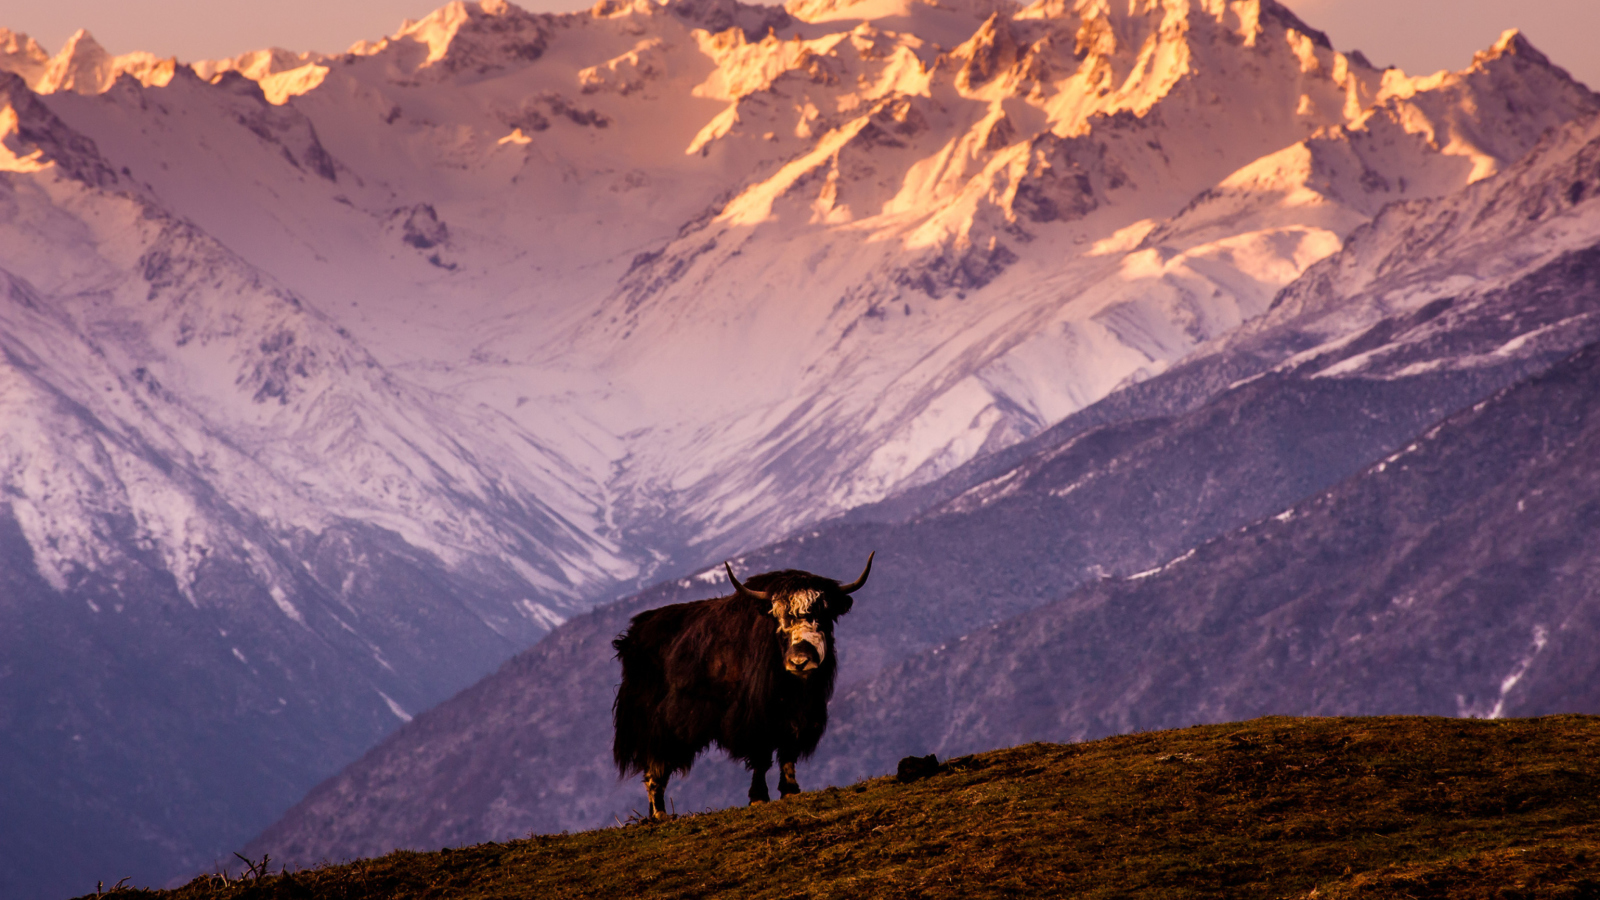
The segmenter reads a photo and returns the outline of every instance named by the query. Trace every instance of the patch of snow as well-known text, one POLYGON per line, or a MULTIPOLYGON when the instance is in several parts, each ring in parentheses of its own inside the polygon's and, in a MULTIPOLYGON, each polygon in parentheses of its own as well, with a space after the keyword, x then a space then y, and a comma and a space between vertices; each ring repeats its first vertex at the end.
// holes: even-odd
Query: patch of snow
POLYGON ((517 605, 529 618, 546 629, 553 630, 565 622, 567 620, 563 616, 541 603, 523 597, 517 605))
POLYGON ((302 626, 306 625, 305 619, 299 610, 289 598, 287 592, 277 585, 272 585, 269 589, 269 593, 274 603, 282 613, 296 623, 302 626))
POLYGON ((1507 698, 1512 689, 1521 681, 1539 654, 1548 643, 1548 630, 1542 625, 1535 625, 1532 634, 1532 646, 1517 662, 1500 682, 1498 694, 1492 706, 1468 706, 1464 700, 1458 699, 1458 716, 1474 718, 1497 719, 1502 716, 1507 698))
POLYGON ((393 715, 394 715, 403 722, 408 723, 413 720, 413 716, 406 711, 403 707, 383 691, 377 690, 378 694, 385 703, 393 715))

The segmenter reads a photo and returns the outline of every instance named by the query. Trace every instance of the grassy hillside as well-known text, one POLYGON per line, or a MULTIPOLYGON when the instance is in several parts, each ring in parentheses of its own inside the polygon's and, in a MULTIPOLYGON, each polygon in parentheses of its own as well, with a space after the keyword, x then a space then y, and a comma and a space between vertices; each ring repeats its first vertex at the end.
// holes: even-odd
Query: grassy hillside
POLYGON ((426 853, 396 852, 382 858, 230 882, 204 876, 173 892, 119 891, 120 897, 207 898, 372 898, 738 897, 767 898, 958 897, 1301 897, 1600 898, 1600 716, 1558 716, 1527 720, 1489 721, 1402 717, 1327 719, 1264 718, 1247 722, 1123 736, 1077 745, 1036 744, 950 760, 939 773, 906 785, 889 776, 758 807, 680 816, 672 821, 426 853))

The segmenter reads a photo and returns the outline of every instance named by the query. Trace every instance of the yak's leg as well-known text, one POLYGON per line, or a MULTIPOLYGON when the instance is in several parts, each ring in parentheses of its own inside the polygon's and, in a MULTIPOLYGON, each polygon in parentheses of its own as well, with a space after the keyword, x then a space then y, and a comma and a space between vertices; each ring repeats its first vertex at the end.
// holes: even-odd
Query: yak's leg
POLYGON ((644 774, 644 781, 649 800, 649 819, 654 820, 660 820, 666 817, 665 791, 672 771, 664 765, 652 762, 644 774))
POLYGON ((796 780, 795 769, 796 761, 792 758, 785 758, 781 753, 779 757, 780 767, 780 773, 778 785, 780 799, 802 792, 796 780))
POLYGON ((752 778, 749 793, 750 805, 770 801, 770 795, 766 780, 766 777, 771 765, 770 754, 763 758, 755 760, 751 760, 748 764, 752 771, 752 778))

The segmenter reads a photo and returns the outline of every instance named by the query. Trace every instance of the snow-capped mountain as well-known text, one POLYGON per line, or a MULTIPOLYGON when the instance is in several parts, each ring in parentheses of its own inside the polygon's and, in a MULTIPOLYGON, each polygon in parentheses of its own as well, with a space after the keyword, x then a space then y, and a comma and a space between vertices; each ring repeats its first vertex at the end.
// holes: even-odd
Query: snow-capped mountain
POLYGON ((1234 7, 1194 2, 1157 5, 809 4, 788 11, 723 3, 609 5, 578 16, 534 16, 506 3, 452 4, 382 40, 327 59, 268 53, 199 69, 255 75, 262 93, 228 76, 211 85, 183 73, 159 89, 128 80, 104 94, 51 93, 51 108, 161 203, 286 284, 384 363, 463 404, 483 404, 521 424, 603 488, 615 525, 658 551, 685 557, 742 546, 938 475, 982 452, 1040 431, 1128 379, 1144 377, 1261 311, 1273 293, 1389 200, 1440 195, 1520 157, 1543 130, 1595 107, 1595 99, 1512 33, 1459 73, 1416 80, 1339 52, 1275 3, 1234 7))
POLYGON ((169 82, 179 68, 174 58, 161 59, 145 51, 112 56, 85 30, 78 30, 55 57, 48 56, 31 37, 0 27, 0 68, 22 76, 33 90, 43 94, 61 91, 95 94, 105 91, 122 75, 126 74, 147 85, 162 85, 169 82))
MULTIPOLYGON (((1394 206, 1290 286, 1269 312, 1166 372, 1123 390, 1014 448, 1009 464, 976 462, 927 487, 919 504, 884 503, 736 560, 741 572, 794 566, 844 572, 867 547, 879 551, 871 580, 839 627, 841 690, 829 735, 800 773, 807 789, 888 773, 899 758, 1268 714, 1423 713, 1472 716, 1594 710, 1595 549, 1584 524, 1596 508, 1594 386, 1600 358, 1600 116, 1551 134, 1526 160, 1444 199, 1394 206)), ((580 616, 470 689, 420 716, 312 793, 249 847, 298 861, 366 855, 396 847, 433 848, 601 824, 638 806, 640 785, 615 778, 607 713, 619 674, 608 643, 637 611, 727 589, 715 567, 580 616)), ((710 753, 672 791, 680 810, 742 804, 748 773, 710 753)))
POLYGON ((81 846, 84 865, 145 858, 145 879, 207 864, 231 829, 246 838, 249 818, 267 817, 400 722, 465 685, 581 607, 581 586, 629 572, 631 565, 603 535, 580 478, 552 457, 540 469, 535 439, 483 410, 463 409, 395 377, 298 297, 194 227, 129 189, 89 142, 64 127, 13 75, 0 75, 0 117, 14 124, 5 150, 14 173, 0 189, 0 243, 9 253, 0 277, 0 468, 2 478, 4 708, 13 787, 37 801, 14 805, 3 827, 18 856, 7 862, 6 895, 32 893, 44 883, 69 891, 81 876, 52 847, 81 846), (239 778, 259 785, 246 797, 219 803, 239 778))
MULTIPOLYGON (((1512 31, 1458 72, 1415 79, 1344 53, 1272 0, 1038 3, 797 0, 784 9, 716 0, 606 2, 583 14, 533 15, 501 0, 455 4, 332 57, 274 49, 189 66, 139 53, 112 57, 82 31, 54 58, 22 35, 0 32, 0 315, 4 316, 3 536, 8 606, 19 621, 47 608, 50 633, 12 630, 12 659, 39 643, 76 649, 6 669, 4 697, 18 754, 66 786, 38 800, 39 821, 17 823, 18 842, 105 822, 104 859, 162 877, 206 864, 407 717, 464 687, 565 618, 599 600, 910 489, 955 490, 941 476, 1024 442, 1191 357, 1250 337, 1275 295, 1393 203, 1442 196, 1505 171, 1552 129, 1600 109, 1597 99, 1512 31), (110 710, 156 695, 172 726, 136 726, 110 710), (186 727, 183 711, 208 708, 206 680, 246 700, 186 727), (271 783, 245 801, 219 800, 228 771, 271 783), (87 657, 156 661, 127 672, 80 665, 87 657), (218 742, 227 730, 277 738, 218 742)), ((1365 328, 1374 311, 1308 304, 1297 286, 1272 313, 1320 316, 1316 342, 1365 328)), ((21 854, 16 886, 51 878, 21 854)), ((999 597, 972 624, 1017 611, 999 597)), ((880 663, 922 647, 922 639, 871 656, 880 663)))

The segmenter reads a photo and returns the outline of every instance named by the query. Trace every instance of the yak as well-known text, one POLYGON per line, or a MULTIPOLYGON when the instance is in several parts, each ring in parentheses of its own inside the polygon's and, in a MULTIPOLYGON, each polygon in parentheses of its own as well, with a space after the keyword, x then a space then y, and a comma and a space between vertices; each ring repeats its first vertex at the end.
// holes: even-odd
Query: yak
POLYGON ((812 755, 827 726, 827 709, 837 670, 833 622, 852 608, 851 594, 865 585, 874 559, 871 553, 860 577, 848 584, 795 569, 757 574, 742 585, 725 562, 732 595, 665 606, 637 614, 613 644, 623 672, 614 705, 614 758, 621 777, 642 772, 649 801, 649 820, 665 817, 665 788, 674 772, 688 772, 698 754, 714 742, 753 773, 748 797, 753 805, 770 800, 766 778, 775 752, 780 765, 779 798, 800 792, 795 775, 796 760, 812 755))

